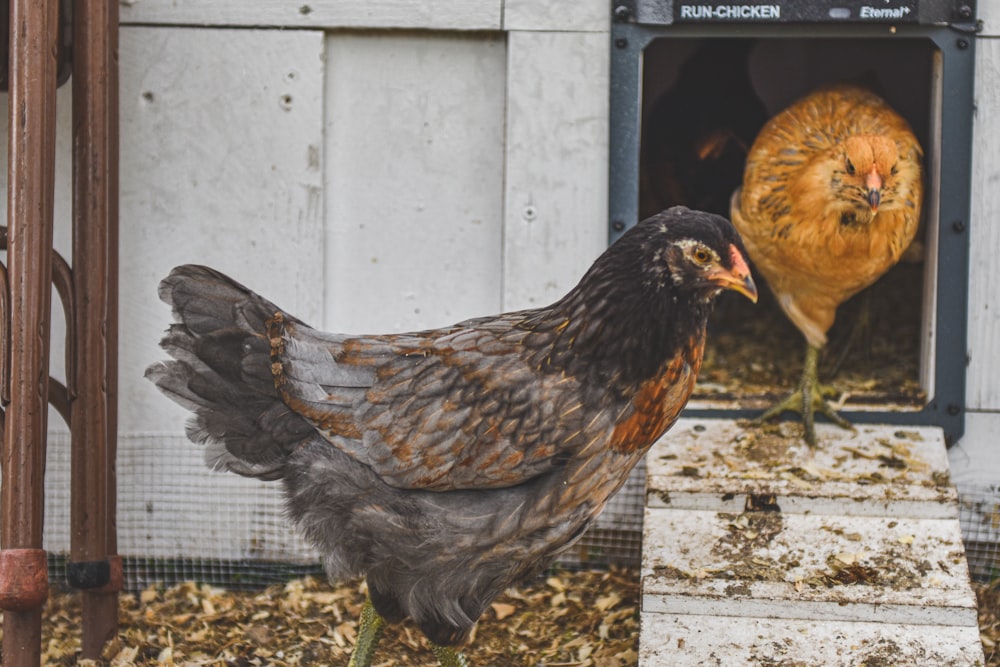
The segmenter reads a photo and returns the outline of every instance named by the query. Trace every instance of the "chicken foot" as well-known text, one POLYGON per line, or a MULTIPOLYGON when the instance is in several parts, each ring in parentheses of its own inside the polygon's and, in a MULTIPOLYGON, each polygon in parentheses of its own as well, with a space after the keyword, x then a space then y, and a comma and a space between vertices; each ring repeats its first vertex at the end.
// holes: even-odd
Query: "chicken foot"
POLYGON ((795 412, 801 415, 804 429, 804 438, 809 446, 816 447, 816 438, 814 416, 817 411, 842 428, 852 430, 853 426, 836 412, 824 397, 827 392, 818 381, 818 368, 819 348, 808 345, 801 379, 797 388, 784 399, 766 411, 753 422, 758 425, 785 412, 795 412))
MULTIPOLYGON (((375 609, 370 598, 366 596, 361 613, 356 643, 347 667, 370 667, 377 645, 381 638, 385 625, 385 620, 375 609)), ((462 653, 453 647, 441 646, 431 642, 431 648, 441 667, 470 667, 470 663, 462 653)))
POLYGON ((470 667, 470 663, 462 653, 453 647, 441 646, 431 642, 431 648, 441 667, 470 667))

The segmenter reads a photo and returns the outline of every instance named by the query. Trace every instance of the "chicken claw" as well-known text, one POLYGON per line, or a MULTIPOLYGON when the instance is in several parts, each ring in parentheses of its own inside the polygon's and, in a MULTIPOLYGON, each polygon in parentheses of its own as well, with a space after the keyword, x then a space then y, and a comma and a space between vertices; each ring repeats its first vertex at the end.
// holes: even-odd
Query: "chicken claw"
POLYGON ((804 438, 810 447, 815 447, 817 443, 814 422, 814 415, 817 411, 844 429, 853 430, 853 425, 837 413, 824 397, 830 392, 819 383, 817 370, 819 349, 810 345, 807 349, 803 371, 799 385, 792 393, 759 416, 753 423, 760 424, 786 412, 795 412, 801 415, 804 429, 804 438))
POLYGON ((470 667, 470 664, 464 655, 453 647, 440 646, 432 643, 431 645, 432 651, 438 660, 441 667, 470 667))

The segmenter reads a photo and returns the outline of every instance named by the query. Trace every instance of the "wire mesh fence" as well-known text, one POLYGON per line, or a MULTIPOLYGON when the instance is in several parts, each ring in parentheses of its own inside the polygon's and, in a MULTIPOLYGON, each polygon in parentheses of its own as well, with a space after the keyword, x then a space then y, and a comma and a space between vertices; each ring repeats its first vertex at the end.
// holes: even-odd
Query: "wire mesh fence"
MULTIPOLYGON (((188 580, 235 589, 254 589, 301 576, 323 574, 319 557, 284 513, 281 484, 250 479, 206 469, 201 450, 180 433, 124 434, 119 441, 117 462, 118 494, 117 510, 118 550, 123 559, 126 590, 139 591, 156 584, 168 586, 188 580)), ((560 555, 557 565, 572 569, 638 564, 640 559, 645 468, 640 464, 587 534, 560 555)), ((65 565, 70 549, 70 453, 68 432, 51 432, 48 444, 46 478, 46 512, 44 546, 50 554, 50 579, 56 583, 65 580, 65 565)))
POLYGON ((960 520, 970 574, 975 581, 991 581, 1000 576, 1000 483, 991 485, 958 485, 960 520))
MULTIPOLYGON (((122 436, 118 447, 118 517, 119 553, 123 556, 126 589, 137 591, 153 585, 170 585, 187 580, 235 589, 257 588, 305 575, 322 575, 319 558, 284 514, 280 483, 269 483, 211 471, 205 468, 201 449, 191 444, 183 434, 150 433, 122 436)), ((587 533, 556 560, 559 566, 572 569, 618 565, 636 566, 640 562, 646 467, 641 463, 587 533)), ((960 516, 971 577, 985 582, 1000 575, 1000 484, 958 487, 960 516)), ((64 579, 66 555, 69 551, 69 434, 53 433, 49 439, 46 481, 46 516, 45 547, 51 553, 50 574, 54 583, 64 579)))

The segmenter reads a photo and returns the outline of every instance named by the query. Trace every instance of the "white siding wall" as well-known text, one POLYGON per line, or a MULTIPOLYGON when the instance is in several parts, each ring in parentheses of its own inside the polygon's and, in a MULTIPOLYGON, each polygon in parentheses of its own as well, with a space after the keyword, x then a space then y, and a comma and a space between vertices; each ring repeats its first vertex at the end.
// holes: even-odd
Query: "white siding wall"
POLYGON ((984 21, 984 30, 977 39, 976 72, 971 215, 971 252, 970 259, 967 403, 969 410, 965 437, 950 452, 953 478, 962 486, 982 484, 1000 485, 1000 164, 1000 78, 996 75, 1000 68, 1000 3, 988 1, 978 3, 979 17, 984 21))
MULTIPOLYGON (((274 524, 277 488, 203 470, 198 450, 183 439, 183 414, 141 378, 144 367, 162 356, 156 344, 170 316, 154 295, 157 281, 176 263, 201 262, 223 269, 307 320, 342 331, 400 331, 450 323, 469 316, 549 302, 567 291, 606 244, 609 8, 604 0, 309 1, 246 0, 126 0, 121 7, 122 224, 120 518, 123 551, 153 555, 278 556, 283 549, 303 549, 287 526, 274 524), (217 509, 207 535, 184 535, 176 526, 193 525, 209 506, 217 509), (223 499, 234 497, 248 510, 235 516, 223 499)), ((978 39, 976 140, 974 154, 968 435, 950 452, 955 479, 974 482, 1000 480, 1000 311, 996 299, 1000 242, 1000 81, 1000 7, 980 2, 987 31, 978 39)), ((48 475, 47 549, 68 546, 65 443, 56 437, 48 475)), ((60 89, 56 244, 69 256, 69 86, 60 89)), ((61 352, 55 353, 54 373, 61 377, 61 352)))
POLYGON ((120 37, 121 87, 121 355, 121 429, 126 433, 138 431, 177 431, 179 409, 165 405, 161 394, 141 376, 144 367, 163 356, 157 342, 170 318, 169 309, 156 298, 156 284, 174 265, 186 263, 208 264, 249 285, 307 321, 319 321, 322 315, 323 235, 323 34, 318 31, 297 31, 124 27, 120 37))
MULTIPOLYGON (((449 324, 472 316, 496 313, 501 306, 501 272, 506 43, 501 34, 333 32, 326 41, 326 299, 325 328, 354 333, 405 331, 449 324)), ((324 281, 322 271, 313 277, 316 299, 322 295, 324 281)))
POLYGON ((509 33, 507 88, 506 182, 503 289, 505 310, 544 305, 565 294, 607 244, 607 215, 608 33, 593 33, 516 31, 509 33))
MULTIPOLYGON (((121 92, 121 263, 119 517, 122 553, 165 557, 188 554, 222 558, 281 555, 287 548, 305 554, 305 548, 281 521, 279 489, 254 480, 231 478, 205 470, 199 448, 186 444, 181 432, 187 413, 163 397, 143 376, 143 369, 163 356, 157 342, 170 318, 169 309, 156 298, 156 284, 174 265, 193 262, 210 265, 251 286, 307 321, 320 321, 323 311, 324 236, 323 187, 324 34, 320 31, 286 31, 250 29, 123 27, 120 34, 121 92)), ((66 536, 50 524, 48 534, 55 545, 66 536)))
MULTIPOLYGON (((163 357, 157 343, 169 321, 169 310, 156 299, 156 283, 176 264, 194 262, 218 267, 304 319, 336 331, 400 331, 449 324, 460 319, 553 300, 570 288, 606 244, 608 33, 605 3, 460 0, 456 2, 202 2, 179 0, 132 0, 121 5, 121 296, 119 518, 122 554, 138 555, 313 559, 302 542, 281 517, 279 487, 205 470, 200 451, 183 437, 185 415, 141 377, 145 366, 163 357)), ((68 549, 68 450, 64 425, 53 415, 47 483, 46 549, 68 549)), ((56 245, 68 258, 70 199, 70 87, 60 89, 56 245)), ((61 349, 54 352, 54 375, 62 377, 61 349)), ((61 341, 64 327, 57 315, 53 340, 61 341)))
POLYGON ((291 1, 285 0, 139 0, 122 0, 121 23, 147 24, 301 28, 412 28, 443 30, 497 30, 501 29, 502 0, 313 0, 291 1))

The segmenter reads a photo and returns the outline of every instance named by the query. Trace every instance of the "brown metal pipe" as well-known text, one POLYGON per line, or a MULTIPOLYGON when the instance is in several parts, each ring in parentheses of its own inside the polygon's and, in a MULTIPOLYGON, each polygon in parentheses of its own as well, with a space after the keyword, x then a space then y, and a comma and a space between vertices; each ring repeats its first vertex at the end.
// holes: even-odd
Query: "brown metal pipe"
POLYGON ((31 0, 11 0, 11 87, 9 102, 8 231, 9 236, 8 261, 10 292, 12 354, 11 365, 11 401, 7 414, 4 442, 4 463, 31 473, 30 479, 15 479, 3 488, 3 526, 0 534, 5 548, 38 546, 41 542, 42 497, 37 487, 25 486, 25 482, 41 481, 44 457, 44 436, 47 423, 47 390, 52 231, 55 106, 55 2, 31 0))
POLYGON ((81 576, 83 613, 82 657, 96 659, 117 628, 117 606, 122 577, 111 577, 113 563, 120 569, 120 560, 115 559, 115 458, 116 426, 113 418, 116 393, 111 383, 116 379, 117 281, 112 278, 116 272, 118 171, 117 57, 118 3, 105 0, 74 0, 73 166, 73 238, 74 368, 68 371, 72 441, 71 566, 81 573, 100 573, 96 576, 81 576))
MULTIPOLYGON (((63 307, 64 319, 67 324, 65 347, 65 367, 69 376, 75 369, 75 349, 73 333, 74 318, 73 293, 73 274, 69 263, 57 252, 53 251, 52 260, 53 285, 63 307)), ((4 405, 9 404, 9 338, 8 331, 10 318, 7 298, 9 293, 7 269, 0 263, 0 401, 4 405)), ((72 383, 72 378, 64 385, 49 377, 49 404, 56 409, 68 426, 71 422, 70 413, 71 399, 68 388, 72 383)), ((0 251, 6 251, 8 241, 7 226, 0 226, 0 251)))
POLYGON ((112 568, 112 580, 108 586, 116 593, 105 598, 103 611, 97 611, 117 627, 118 615, 118 592, 124 588, 124 575, 121 557, 118 553, 117 526, 117 466, 119 323, 119 173, 120 155, 119 82, 119 2, 110 3, 106 17, 107 32, 108 79, 107 94, 109 171, 107 176, 108 198, 106 290, 107 294, 105 331, 106 353, 106 368, 105 381, 106 399, 108 477, 107 481, 109 509, 105 516, 108 546, 112 568))
POLYGON ((47 564, 47 553, 41 549, 19 549, 14 548, 0 550, 0 590, 3 596, 0 600, 0 608, 17 612, 26 612, 39 609, 46 602, 48 591, 47 564))
MULTIPOLYGON (((55 107, 58 6, 54 0, 10 0, 10 92, 8 102, 8 223, 9 243, 8 258, 11 323, 10 400, 5 419, 2 458, 3 485, 0 500, 0 544, 3 550, 39 550, 42 545, 43 511, 43 479, 47 417, 49 329, 54 171, 55 107)), ((40 659, 40 608, 36 593, 29 610, 4 609, 3 661, 9 667, 38 666, 40 659)))
POLYGON ((74 340, 74 323, 75 313, 73 287, 73 272, 68 262, 57 252, 53 251, 53 283, 63 308, 64 320, 67 325, 65 345, 65 367, 67 375, 67 380, 65 386, 50 377, 49 382, 49 404, 56 409, 67 425, 71 424, 71 396, 68 387, 73 386, 72 375, 76 367, 75 354, 76 348, 74 340))
MULTIPOLYGON (((53 251, 52 263, 53 283, 63 307, 64 320, 67 324, 65 347, 65 367, 70 378, 65 386, 49 377, 49 401, 68 425, 71 423, 70 413, 71 399, 68 387, 73 385, 72 374, 75 370, 74 313, 73 274, 69 263, 57 252, 53 251)), ((4 405, 9 404, 9 337, 8 333, 10 316, 7 298, 9 293, 7 269, 0 263, 0 401, 4 405)), ((6 251, 8 241, 7 226, 0 226, 0 251, 6 251)))

